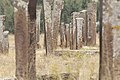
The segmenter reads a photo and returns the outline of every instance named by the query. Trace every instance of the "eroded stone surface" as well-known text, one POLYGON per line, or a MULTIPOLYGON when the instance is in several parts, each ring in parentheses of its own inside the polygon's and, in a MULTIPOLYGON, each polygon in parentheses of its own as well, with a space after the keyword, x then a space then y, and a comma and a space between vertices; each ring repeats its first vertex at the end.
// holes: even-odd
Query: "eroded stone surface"
POLYGON ((78 12, 73 12, 72 15, 72 49, 76 49, 76 18, 79 18, 80 17, 80 13, 78 12))
POLYGON ((113 66, 114 64, 113 68, 114 66, 113 75, 113 80, 119 80, 120 78, 120 66, 119 68, 120 64, 120 20, 119 15, 120 17, 120 10, 119 12, 120 7, 119 3, 120 5, 120 1, 114 0, 116 1, 112 1, 110 5, 111 5, 112 10, 111 14, 110 21, 111 24, 113 29, 112 28, 113 36, 113 66))
POLYGON ((39 50, 40 46, 39 42, 40 40, 40 36, 39 38, 40 34, 40 19, 41 11, 41 7, 39 7, 38 9, 37 7, 36 13, 36 17, 37 15, 36 20, 36 35, 37 47, 39 50))
POLYGON ((84 19, 82 18, 76 18, 76 33, 77 31, 76 36, 77 36, 76 43, 76 49, 78 49, 82 48, 83 42, 83 31, 84 19))
POLYGON ((82 30, 83 28, 83 33, 82 31, 83 35, 82 33, 83 37, 83 45, 87 46, 87 36, 88 32, 87 34, 88 26, 87 22, 88 24, 87 16, 87 10, 84 10, 80 11, 80 17, 84 19, 83 26, 82 30))
POLYGON ((112 9, 110 4, 112 3, 112 0, 103 0, 103 7, 102 5, 103 11, 103 17, 102 15, 103 19, 103 22, 102 20, 103 24, 103 28, 102 39, 102 51, 100 63, 100 76, 99 74, 100 80, 113 80, 113 47, 112 43, 113 39, 112 34, 112 26, 109 20, 110 20, 112 9))
POLYGON ((69 23, 70 31, 70 49, 72 49, 72 31, 73 27, 72 29, 72 23, 69 23))
POLYGON ((53 5, 52 18, 53 34, 53 38, 52 42, 53 40, 52 46, 53 44, 53 49, 56 49, 57 47, 57 42, 58 44, 57 40, 58 42, 58 37, 60 28, 60 24, 61 12, 63 8, 64 4, 64 0, 54 0, 53 5))
POLYGON ((45 0, 43 1, 44 5, 44 10, 45 14, 44 12, 45 16, 45 42, 46 46, 45 44, 46 50, 46 54, 48 54, 52 53, 53 50, 52 45, 52 39, 53 35, 52 37, 53 30, 52 25, 52 11, 51 13, 52 0, 45 0))
POLYGON ((63 21, 61 24, 60 31, 60 35, 61 47, 64 48, 65 48, 65 26, 63 21))
POLYGON ((66 47, 69 47, 70 45, 70 29, 69 24, 65 24, 65 35, 66 43, 66 47))
POLYGON ((3 35, 4 25, 5 15, 0 15, 0 53, 3 53, 3 40, 4 36, 3 35))
POLYGON ((8 37, 9 31, 4 31, 3 36, 4 36, 3 41, 3 53, 5 53, 5 54, 9 52, 9 41, 8 37))
POLYGON ((40 20, 41 8, 38 8, 36 11, 36 17, 37 15, 36 22, 36 34, 37 36, 36 35, 37 41, 38 42, 39 42, 40 30, 40 20))
POLYGON ((35 49, 36 45, 36 0, 32 1, 34 0, 15 0, 14 3, 14 16, 15 32, 15 41, 16 57, 16 75, 15 73, 17 80, 36 80, 36 63, 35 65, 36 58, 35 53, 36 53, 35 49))
POLYGON ((96 2, 93 2, 88 4, 87 13, 88 24, 87 37, 87 45, 90 46, 95 46, 96 44, 96 17, 97 7, 96 2))

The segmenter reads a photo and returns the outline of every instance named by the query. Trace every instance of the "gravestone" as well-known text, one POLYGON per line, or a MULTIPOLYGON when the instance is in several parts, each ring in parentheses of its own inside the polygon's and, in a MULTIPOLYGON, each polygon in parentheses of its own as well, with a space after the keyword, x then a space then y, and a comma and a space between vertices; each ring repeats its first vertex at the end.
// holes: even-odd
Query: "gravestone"
POLYGON ((110 2, 112 3, 110 4, 111 6, 112 11, 111 9, 112 13, 111 11, 112 16, 110 18, 110 22, 112 26, 113 38, 113 43, 112 41, 113 45, 113 64, 114 68, 113 73, 113 80, 119 80, 120 78, 120 9, 119 11, 120 7, 120 1, 115 0, 110 2))
POLYGON ((15 42, 16 58, 16 72, 15 74, 17 79, 20 80, 25 80, 23 79, 27 80, 28 78, 28 55, 27 57, 28 53, 28 31, 27 16, 27 9, 28 11, 27 6, 28 6, 27 3, 23 1, 24 2, 21 2, 17 0, 15 0, 14 3, 14 17, 15 33, 15 42), (18 4, 20 4, 22 5, 18 6, 18 4), (23 3, 24 3, 23 6, 22 3, 23 3), (24 6, 24 8, 21 7, 24 6))
POLYGON ((87 34, 88 25, 87 22, 88 24, 87 19, 87 10, 84 10, 80 11, 80 17, 84 19, 84 22, 82 30, 83 28, 83 33, 82 31, 83 35, 82 33, 83 37, 83 45, 87 46, 87 36, 88 32, 87 34))
POLYGON ((82 48, 83 42, 83 31, 84 19, 82 18, 76 18, 76 39, 77 37, 76 42, 76 49, 80 50, 78 49, 82 48))
POLYGON ((79 18, 80 17, 80 13, 78 12, 73 12, 72 15, 72 49, 75 50, 76 48, 76 18, 79 18))
POLYGON ((4 36, 3 41, 3 53, 5 53, 5 54, 9 52, 9 41, 8 37, 9 31, 4 31, 3 34, 3 38, 4 36))
POLYGON ((61 23, 60 32, 60 36, 61 46, 60 44, 61 48, 65 48, 65 27, 64 22, 61 23))
POLYGON ((46 54, 49 54, 53 52, 52 43, 53 37, 52 33, 53 34, 52 20, 52 13, 51 9, 53 8, 51 8, 53 0, 44 0, 43 2, 44 6, 44 10, 45 20, 45 44, 46 50, 46 54))
POLYGON ((78 73, 61 73, 61 79, 59 80, 79 80, 79 76, 78 73))
POLYGON ((0 53, 3 53, 3 40, 4 36, 3 35, 4 25, 5 15, 0 15, 0 53))
POLYGON ((40 39, 39 35, 40 37, 40 19, 41 11, 41 7, 37 7, 36 14, 37 18, 36 16, 36 36, 37 44, 37 48, 41 47, 40 46, 39 43, 40 39))
MULTIPOLYGON (((119 80, 120 79, 120 64, 119 65, 120 61, 119 61, 120 60, 120 28, 119 29, 114 27, 114 29, 113 29, 113 59, 114 59, 114 80, 119 80)), ((119 26, 120 27, 120 26, 119 26)))
POLYGON ((103 0, 103 5, 100 7, 103 8, 103 12, 101 13, 102 15, 101 17, 103 18, 102 23, 103 28, 102 29, 102 34, 101 32, 102 36, 101 47, 100 62, 100 66, 99 75, 99 80, 114 80, 113 77, 113 38, 112 29, 112 25, 110 21, 111 19, 112 13, 111 15, 113 8, 112 9, 111 4, 113 0, 103 0))
POLYGON ((69 24, 65 24, 65 33, 66 45, 65 47, 68 48, 70 45, 70 29, 69 24))
MULTIPOLYGON (((52 21, 53 31, 53 35, 52 33, 53 37, 52 44, 53 49, 56 49, 57 48, 57 44, 59 43, 57 43, 60 29, 60 22, 61 18, 60 20, 61 16, 61 12, 63 8, 64 4, 64 0, 54 0, 53 4, 52 17, 52 21)), ((50 15, 49 14, 49 16, 50 16, 50 15)))
POLYGON ((69 23, 70 31, 70 49, 72 49, 72 23, 69 23))
POLYGON ((16 70, 15 77, 16 75, 16 80, 36 80, 36 62, 35 64, 36 58, 36 49, 35 51, 36 45, 36 5, 37 1, 35 0, 14 0, 14 17, 15 33, 15 42, 16 58, 16 70))
POLYGON ((96 44, 96 17, 97 7, 96 2, 93 2, 88 4, 87 13, 88 26, 87 35, 87 45, 90 46, 95 46, 96 44))

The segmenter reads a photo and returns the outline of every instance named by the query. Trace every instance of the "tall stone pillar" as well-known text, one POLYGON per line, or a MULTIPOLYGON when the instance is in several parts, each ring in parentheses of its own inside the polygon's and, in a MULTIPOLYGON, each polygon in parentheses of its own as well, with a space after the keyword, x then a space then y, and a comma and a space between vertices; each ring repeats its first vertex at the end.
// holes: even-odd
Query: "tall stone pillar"
POLYGON ((52 20, 53 24, 52 22, 53 30, 53 39, 52 43, 53 49, 56 49, 57 47, 57 43, 60 29, 60 25, 61 13, 62 10, 64 5, 64 0, 54 0, 53 5, 52 17, 53 19, 52 20))
POLYGON ((37 7, 36 14, 37 18, 36 16, 36 37, 37 43, 37 47, 41 45, 39 45, 39 39, 40 41, 39 37, 40 39, 39 35, 40 37, 40 19, 41 11, 41 7, 37 7))
POLYGON ((78 12, 73 12, 72 15, 72 49, 75 50, 76 48, 76 18, 79 18, 80 17, 80 13, 78 12))
POLYGON ((53 8, 51 8, 53 0, 43 0, 44 6, 45 22, 45 44, 46 50, 46 54, 49 54, 53 52, 52 43, 52 38, 53 34, 52 36, 53 32, 52 21, 52 13, 51 9, 53 8))
POLYGON ((3 47, 3 53, 6 54, 9 52, 9 41, 8 37, 9 31, 4 31, 3 34, 3 38, 4 36, 3 41, 3 45, 2 43, 3 47))
POLYGON ((87 37, 88 31, 87 33, 88 27, 88 26, 87 22, 88 24, 87 19, 87 10, 84 10, 80 11, 80 17, 84 19, 84 22, 82 30, 83 28, 83 33, 82 31, 83 35, 82 33, 83 37, 83 45, 87 46, 87 37))
POLYGON ((120 1, 114 0, 113 2, 112 0, 110 6, 111 4, 111 12, 112 10, 111 14, 112 14, 110 18, 110 23, 112 24, 113 38, 113 68, 114 66, 113 75, 113 80, 120 80, 120 1))
POLYGON ((14 0, 14 16, 15 32, 15 41, 16 57, 16 76, 17 80, 36 80, 36 67, 35 60, 36 62, 36 57, 35 53, 36 53, 35 49, 36 45, 36 0, 14 0))
POLYGON ((88 29, 87 34, 88 32, 87 37, 87 45, 90 46, 95 46, 96 44, 96 17, 97 7, 96 2, 91 2, 93 3, 89 3, 88 6, 87 10, 88 24, 88 29))
POLYGON ((3 33, 4 25, 5 15, 0 15, 0 53, 3 53, 3 37, 4 39, 3 33))
POLYGON ((120 60, 119 62, 120 58, 120 26, 116 26, 116 28, 114 25, 113 32, 113 58, 114 62, 113 60, 114 64, 114 69, 113 73, 114 79, 112 80, 119 80, 120 78, 120 60), (118 29, 118 27, 119 27, 119 28, 118 29))
POLYGON ((28 80, 36 80, 36 43, 37 45, 36 36, 36 12, 37 0, 29 0, 28 7, 28 37, 29 41, 28 44, 29 42, 28 49, 28 67, 29 65, 28 70, 28 80))
POLYGON ((70 29, 69 24, 65 24, 65 34, 66 44, 66 48, 70 46, 70 29))
POLYGON ((82 36, 83 32, 83 28, 84 22, 83 24, 84 20, 83 18, 76 18, 76 37, 77 35, 76 44, 76 49, 80 50, 78 49, 82 48, 83 42, 83 34, 82 36))
MULTIPOLYGON (((103 7, 102 5, 103 13, 102 11, 103 16, 100 16, 103 18, 102 22, 103 28, 102 32, 104 32, 100 34, 102 34, 102 47, 101 45, 102 49, 101 48, 102 52, 101 50, 102 53, 100 55, 100 69, 99 76, 99 80, 114 80, 113 77, 113 39, 112 30, 112 26, 111 21, 110 21, 112 16, 112 12, 113 8, 112 8, 111 4, 113 0, 103 0, 103 7)), ((117 80, 119 80, 118 78, 117 80)))
POLYGON ((70 49, 72 49, 72 23, 69 23, 70 31, 70 49))
POLYGON ((15 74, 17 79, 20 80, 28 80, 28 24, 27 20, 28 22, 27 15, 28 13, 27 12, 28 8, 26 7, 28 6, 27 2, 20 0, 22 1, 16 0, 14 2, 14 17, 15 33, 15 42, 16 58, 16 74, 15 74), (18 5, 19 4, 21 5, 18 5))
POLYGON ((60 32, 60 36, 61 48, 65 48, 65 27, 64 22, 61 23, 60 32))

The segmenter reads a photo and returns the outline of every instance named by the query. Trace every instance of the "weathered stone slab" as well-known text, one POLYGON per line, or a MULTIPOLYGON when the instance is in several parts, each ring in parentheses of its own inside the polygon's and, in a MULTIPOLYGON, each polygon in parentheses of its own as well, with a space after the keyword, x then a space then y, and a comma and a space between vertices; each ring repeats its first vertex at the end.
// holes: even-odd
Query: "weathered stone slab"
POLYGON ((83 42, 83 28, 84 22, 83 24, 84 20, 83 18, 76 18, 76 39, 77 37, 76 42, 76 49, 78 49, 82 48, 83 42))
POLYGON ((15 41, 16 57, 16 73, 15 75, 17 80, 36 80, 36 62, 35 64, 36 58, 35 53, 37 52, 35 51, 36 45, 36 0, 14 0, 14 16, 15 32, 15 41))
POLYGON ((37 0, 29 0, 28 5, 28 41, 29 39, 28 44, 28 80, 36 80, 36 43, 37 45, 36 38, 36 14, 37 0))
POLYGON ((43 1, 44 7, 45 21, 45 44, 46 50, 46 54, 48 54, 52 53, 53 50, 52 45, 52 40, 53 34, 52 36, 53 32, 52 21, 52 14, 51 9, 53 8, 51 8, 53 0, 45 0, 43 1))
POLYGON ((86 47, 87 43, 87 36, 88 32, 87 34, 88 25, 87 22, 88 24, 87 19, 87 10, 84 10, 80 11, 80 17, 84 19, 84 22, 82 30, 83 28, 83 35, 82 33, 83 37, 83 45, 85 45, 86 47))
POLYGON ((4 36, 3 41, 3 53, 5 53, 5 54, 9 52, 9 41, 8 37, 9 31, 4 31, 3 36, 4 36))
POLYGON ((61 48, 65 48, 65 27, 64 22, 61 23, 60 32, 60 36, 61 46, 60 44, 61 48))
POLYGON ((87 45, 90 46, 95 46, 96 44, 96 17, 97 7, 96 2, 91 2, 93 3, 89 3, 88 6, 87 11, 88 25, 88 29, 87 32, 88 30, 87 35, 87 45))
POLYGON ((76 49, 76 18, 79 18, 80 17, 80 13, 78 12, 73 12, 72 15, 72 49, 76 49))
POLYGON ((5 15, 0 15, 0 53, 3 53, 3 33, 4 27, 5 15))
POLYGON ((73 27, 72 29, 72 23, 69 23, 70 31, 70 49, 72 49, 72 31, 73 27))
POLYGON ((27 3, 23 1, 24 4, 22 6, 22 3, 17 0, 15 0, 14 5, 14 17, 15 33, 15 42, 16 58, 16 74, 15 74, 17 79, 19 80, 23 80, 23 79, 27 80, 28 78, 28 32, 27 17, 27 9, 28 11, 27 7, 27 3), (19 7, 18 4, 21 4, 19 7), (24 6, 24 8, 21 7, 24 6))
MULTIPOLYGON (((59 32, 60 28, 60 24, 61 12, 63 8, 64 4, 64 0, 54 0, 53 5, 52 17, 53 19, 52 20, 53 24, 52 22, 53 30, 53 44, 52 42, 53 49, 56 49, 57 48, 57 44, 59 32)), ((49 14, 49 16, 50 16, 50 15, 49 14)))
POLYGON ((37 39, 37 42, 39 42, 39 38, 40 30, 40 19, 41 9, 39 7, 36 11, 36 17, 37 15, 36 20, 36 31, 37 37, 36 35, 37 39))
POLYGON ((37 43, 37 47, 38 49, 40 45, 39 44, 40 38, 39 40, 40 36, 39 38, 40 34, 40 19, 41 11, 41 7, 37 7, 36 14, 37 18, 36 16, 36 39, 37 43))
POLYGON ((120 2, 120 1, 114 0, 116 1, 113 1, 111 2, 112 12, 111 11, 112 16, 110 18, 110 22, 112 25, 113 39, 113 63, 114 67, 113 74, 113 80, 119 80, 120 78, 120 9, 119 11, 120 7, 120 4, 119 6, 120 2))
POLYGON ((103 6, 100 6, 103 8, 103 12, 100 14, 103 14, 103 16, 100 16, 103 18, 102 23, 103 26, 102 30, 103 28, 101 35, 102 33, 102 43, 101 47, 100 62, 100 67, 99 76, 99 80, 114 80, 113 77, 113 45, 112 40, 113 42, 112 30, 112 26, 110 20, 110 19, 112 15, 111 13, 113 9, 111 8, 111 4, 113 0, 103 0, 103 6))
MULTIPOLYGON (((119 29, 116 28, 116 29, 113 30, 113 52, 115 52, 113 53, 113 58, 114 58, 114 80, 117 80, 120 79, 120 67, 119 67, 120 66, 120 61, 119 61, 120 60, 120 28, 119 29)), ((120 26, 119 26, 120 27, 120 26)))
POLYGON ((70 46, 70 29, 69 24, 65 24, 65 35, 66 43, 66 47, 65 45, 66 48, 70 46))

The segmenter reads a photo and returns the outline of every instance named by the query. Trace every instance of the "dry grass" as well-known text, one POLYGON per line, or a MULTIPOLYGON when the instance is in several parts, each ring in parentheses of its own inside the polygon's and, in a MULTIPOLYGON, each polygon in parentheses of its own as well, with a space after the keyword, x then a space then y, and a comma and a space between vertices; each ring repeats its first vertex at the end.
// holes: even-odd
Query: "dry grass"
POLYGON ((6 77, 14 77, 15 71, 15 55, 14 42, 14 36, 13 35, 9 35, 9 41, 10 45, 9 52, 7 55, 1 54, 0 55, 0 77, 3 77, 1 78, 6 77))
MULTIPOLYGON (((99 60, 99 54, 86 54, 74 53, 76 54, 72 57, 68 54, 70 53, 63 54, 65 55, 59 56, 51 55, 46 57, 44 54, 45 54, 45 49, 44 51, 43 46, 41 46, 42 49, 37 50, 36 57, 37 57, 36 62, 37 68, 36 66, 37 72, 37 76, 39 76, 47 74, 53 74, 58 75, 62 73, 78 73, 79 77, 79 80, 92 80, 93 77, 96 80, 97 80, 98 76, 99 60)), ((15 52, 14 41, 14 37, 13 35, 9 35, 9 39, 10 45, 9 54, 5 55, 1 54, 0 57, 0 78, 3 77, 15 77, 15 52)), ((43 40, 43 35, 41 35, 40 40, 40 45, 43 45, 44 39, 43 40)))

